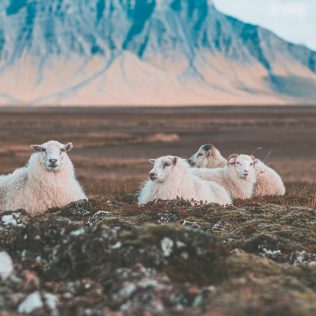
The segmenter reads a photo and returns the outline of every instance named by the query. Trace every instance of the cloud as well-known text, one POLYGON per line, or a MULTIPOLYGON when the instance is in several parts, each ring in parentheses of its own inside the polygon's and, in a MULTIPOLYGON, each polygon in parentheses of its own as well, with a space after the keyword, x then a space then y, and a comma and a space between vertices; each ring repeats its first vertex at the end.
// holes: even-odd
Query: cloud
POLYGON ((304 44, 316 50, 316 36, 313 34, 316 29, 316 0, 232 0, 213 0, 217 8, 224 13, 234 16, 244 21, 259 25, 271 30, 280 36, 287 40, 295 43, 304 44))

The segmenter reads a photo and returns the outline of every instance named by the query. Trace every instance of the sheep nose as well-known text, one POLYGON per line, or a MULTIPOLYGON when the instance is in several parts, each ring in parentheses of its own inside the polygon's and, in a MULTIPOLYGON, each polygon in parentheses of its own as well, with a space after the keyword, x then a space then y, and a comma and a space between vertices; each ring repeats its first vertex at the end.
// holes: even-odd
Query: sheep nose
POLYGON ((190 166, 193 166, 194 164, 191 158, 190 160, 189 158, 188 162, 190 166))
POLYGON ((156 173, 152 172, 149 174, 150 179, 152 180, 156 180, 157 178, 157 177, 156 173))
POLYGON ((55 164, 57 161, 57 159, 49 159, 49 161, 51 164, 55 164))

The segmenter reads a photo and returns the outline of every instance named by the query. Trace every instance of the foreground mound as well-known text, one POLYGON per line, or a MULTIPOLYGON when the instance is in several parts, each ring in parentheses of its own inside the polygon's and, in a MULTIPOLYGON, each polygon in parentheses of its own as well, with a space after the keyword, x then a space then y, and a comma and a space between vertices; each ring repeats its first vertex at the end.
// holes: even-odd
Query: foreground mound
POLYGON ((217 205, 193 206, 180 201, 151 204, 141 207, 135 205, 97 200, 89 202, 75 203, 63 209, 52 210, 44 216, 31 218, 23 211, 1 213, 0 219, 0 258, 7 258, 6 265, 0 263, 0 309, 12 314, 21 313, 60 315, 200 315, 204 314, 219 315, 316 315, 316 210, 255 203, 223 208, 217 205), (13 262, 13 268, 10 264, 11 257, 13 262))

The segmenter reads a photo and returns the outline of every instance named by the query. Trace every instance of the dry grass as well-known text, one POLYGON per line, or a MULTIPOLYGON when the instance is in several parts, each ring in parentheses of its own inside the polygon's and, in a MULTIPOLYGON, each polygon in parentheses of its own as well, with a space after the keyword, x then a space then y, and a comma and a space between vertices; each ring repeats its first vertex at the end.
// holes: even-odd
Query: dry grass
POLYGON ((316 193, 311 199, 310 197, 309 203, 307 205, 312 208, 316 208, 316 193))

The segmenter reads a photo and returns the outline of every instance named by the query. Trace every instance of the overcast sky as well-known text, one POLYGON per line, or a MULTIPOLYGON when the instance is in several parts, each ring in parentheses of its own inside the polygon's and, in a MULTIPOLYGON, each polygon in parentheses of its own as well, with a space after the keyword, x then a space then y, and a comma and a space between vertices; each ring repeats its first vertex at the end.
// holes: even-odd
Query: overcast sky
POLYGON ((295 43, 304 44, 312 49, 316 50, 316 0, 213 0, 217 8, 224 13, 239 18, 244 21, 260 25, 275 32, 275 33, 287 40, 295 43))

